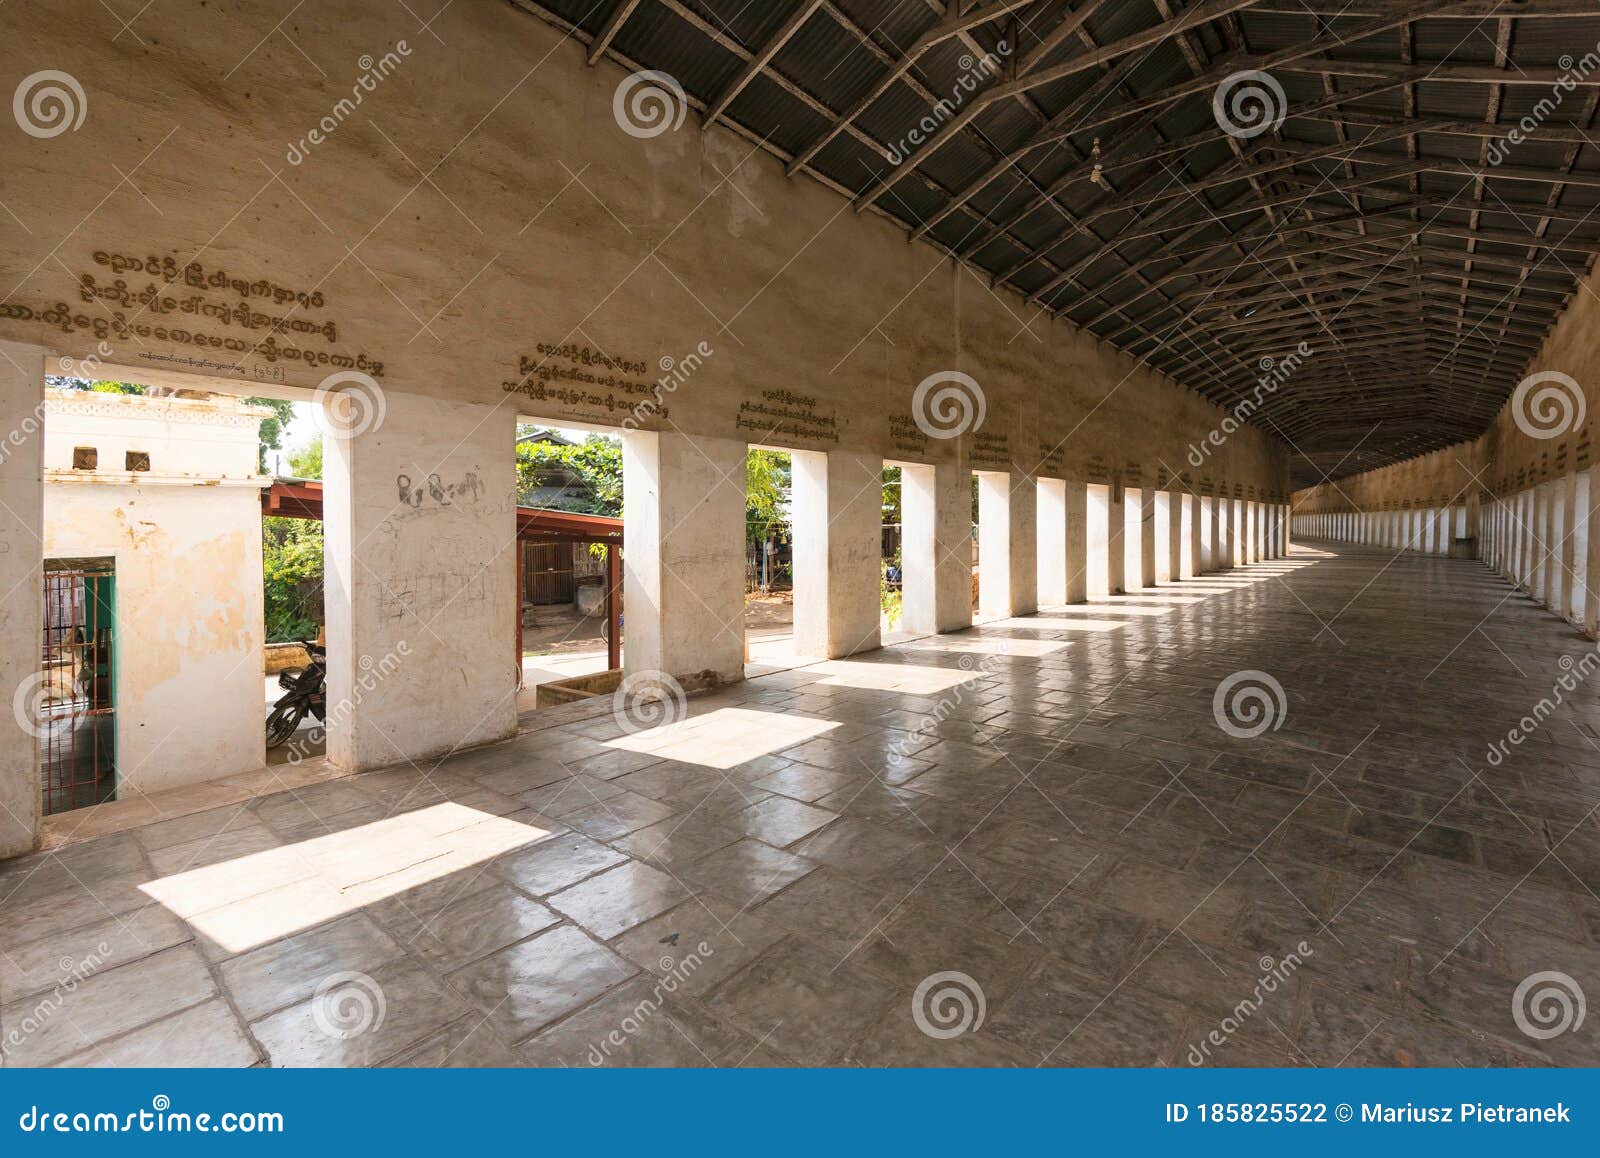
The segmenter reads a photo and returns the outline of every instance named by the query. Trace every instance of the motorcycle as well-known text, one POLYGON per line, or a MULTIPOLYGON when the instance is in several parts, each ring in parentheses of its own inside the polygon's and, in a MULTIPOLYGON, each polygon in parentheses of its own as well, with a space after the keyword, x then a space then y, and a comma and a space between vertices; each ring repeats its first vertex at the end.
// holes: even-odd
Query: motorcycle
POLYGON ((279 674, 278 682, 284 693, 275 703, 266 721, 266 746, 270 749, 280 746, 292 737, 308 712, 320 721, 326 722, 325 648, 313 642, 306 642, 305 647, 311 661, 308 667, 287 669, 279 674))

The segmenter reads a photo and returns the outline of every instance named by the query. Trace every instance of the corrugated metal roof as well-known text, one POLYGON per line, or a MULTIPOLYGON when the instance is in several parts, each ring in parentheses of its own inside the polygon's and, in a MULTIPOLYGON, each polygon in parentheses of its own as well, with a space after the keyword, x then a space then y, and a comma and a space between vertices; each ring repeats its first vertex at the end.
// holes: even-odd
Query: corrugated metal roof
MULTIPOLYGON (((1403 9, 1385 0, 1262 0, 1174 35, 1155 4, 1100 0, 981 1, 961 9, 971 26, 905 59, 919 39, 955 16, 929 0, 823 0, 782 44, 774 43, 803 0, 640 0, 617 30, 609 50, 632 65, 670 73, 697 108, 709 108, 757 55, 772 55, 722 115, 795 166, 1023 294, 1039 300, 1226 406, 1247 388, 1258 348, 1299 326, 1323 333, 1330 301, 1352 342, 1273 395, 1255 418, 1300 448, 1303 477, 1333 468, 1363 433, 1371 437, 1339 470, 1362 469, 1473 435, 1489 423, 1600 244, 1600 153, 1580 134, 1596 117, 1600 44, 1600 18, 1569 0, 1529 0, 1486 18, 1436 17, 1422 1, 1403 9), (1425 382, 1409 377, 1415 358, 1374 381, 1354 337, 1375 328, 1427 340, 1431 318, 1460 316, 1463 279, 1471 302, 1489 321, 1459 343, 1425 382), (1216 100, 1250 71, 1272 125, 1229 126, 1216 100), (1361 381, 1360 410, 1376 433, 1351 420, 1343 384, 1361 381), (1083 26, 1034 60, 1034 53, 1088 5, 1083 26), (844 118, 893 68, 902 73, 848 123, 844 118), (1521 121, 1524 140, 1505 140, 1521 121)), ((616 10, 613 0, 510 0, 594 40, 616 10)), ((1198 7, 1172 3, 1178 19, 1198 7)))

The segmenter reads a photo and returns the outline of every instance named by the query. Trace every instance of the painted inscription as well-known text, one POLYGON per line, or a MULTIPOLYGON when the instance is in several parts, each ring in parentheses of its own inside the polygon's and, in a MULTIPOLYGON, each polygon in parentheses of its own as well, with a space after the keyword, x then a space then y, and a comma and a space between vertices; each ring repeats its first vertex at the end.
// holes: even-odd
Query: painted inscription
POLYGON ((762 391, 759 401, 748 399, 742 402, 736 422, 737 428, 756 431, 758 442, 775 434, 810 441, 839 443, 837 411, 821 411, 817 397, 779 388, 762 391))
POLYGON ((260 380, 283 381, 278 364, 299 362, 309 367, 358 370, 377 378, 384 376, 384 363, 365 354, 322 348, 339 340, 339 325, 332 319, 307 316, 302 312, 322 308, 326 303, 321 291, 286 286, 267 279, 252 279, 169 256, 125 254, 102 250, 92 254, 96 269, 77 274, 78 307, 63 301, 31 305, 20 301, 0 304, 0 318, 38 323, 65 334, 85 333, 100 342, 165 342, 239 357, 231 361, 139 351, 141 360, 229 372, 246 372, 260 380), (144 275, 150 280, 129 279, 126 274, 144 275), (267 364, 244 368, 251 359, 267 364))

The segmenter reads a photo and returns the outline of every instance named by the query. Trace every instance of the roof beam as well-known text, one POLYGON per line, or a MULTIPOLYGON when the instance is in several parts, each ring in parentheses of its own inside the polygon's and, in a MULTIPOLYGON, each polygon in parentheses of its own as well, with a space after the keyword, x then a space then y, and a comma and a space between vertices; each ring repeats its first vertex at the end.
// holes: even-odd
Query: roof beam
POLYGON ((756 53, 748 59, 741 71, 710 104, 702 120, 702 130, 707 129, 719 119, 733 101, 756 76, 765 70, 773 58, 814 14, 824 0, 803 0, 800 6, 768 39, 756 53))

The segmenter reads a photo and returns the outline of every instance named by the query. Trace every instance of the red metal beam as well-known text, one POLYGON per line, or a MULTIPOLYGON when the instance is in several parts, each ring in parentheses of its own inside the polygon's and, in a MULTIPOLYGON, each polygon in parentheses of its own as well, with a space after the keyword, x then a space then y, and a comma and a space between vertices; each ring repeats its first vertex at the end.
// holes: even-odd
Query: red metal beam
MULTIPOLYGON (((621 544, 623 539, 623 520, 611 517, 520 506, 517 511, 517 533, 519 541, 594 543, 621 544)), ((271 487, 262 491, 263 515, 321 521, 323 517, 323 489, 320 480, 275 479, 271 487)))

